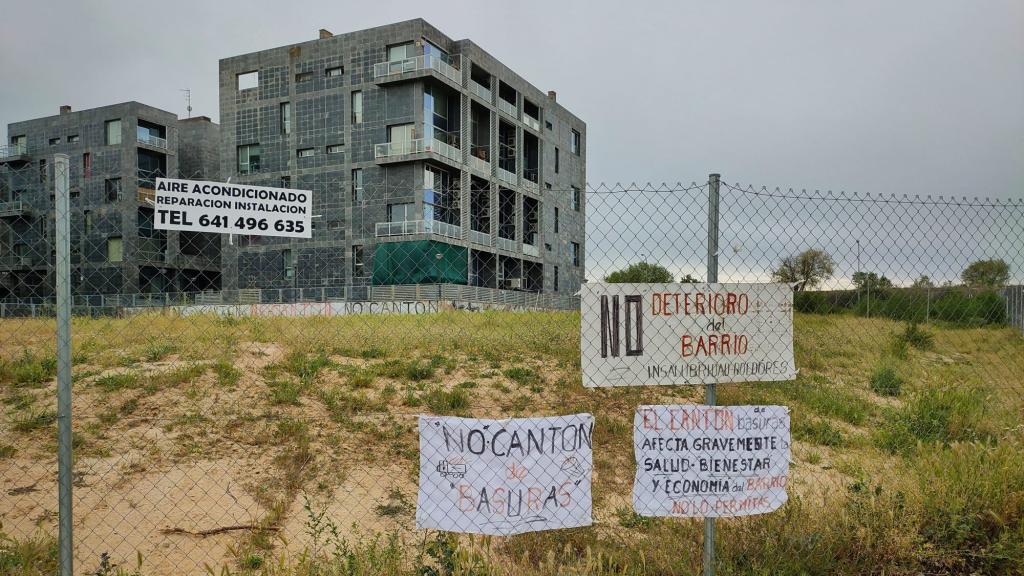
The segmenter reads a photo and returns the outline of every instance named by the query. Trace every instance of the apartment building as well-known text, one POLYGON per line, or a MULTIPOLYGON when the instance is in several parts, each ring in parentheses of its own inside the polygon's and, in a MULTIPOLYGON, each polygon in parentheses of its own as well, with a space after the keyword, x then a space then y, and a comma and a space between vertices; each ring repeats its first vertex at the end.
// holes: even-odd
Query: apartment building
POLYGON ((303 288, 347 286, 353 295, 370 285, 418 284, 444 282, 496 288, 572 294, 584 278, 586 124, 558 103, 555 92, 542 92, 470 40, 453 40, 420 18, 338 36, 321 29, 318 39, 223 59, 219 70, 223 175, 241 183, 313 190, 314 214, 313 239, 238 237, 224 247, 223 283, 226 288, 303 288))
POLYGON ((220 289, 220 236, 209 234, 155 230, 153 208, 155 179, 159 176, 220 179, 219 128, 205 116, 180 121, 175 114, 135 102, 129 102, 74 112, 64 105, 57 115, 8 124, 9 145, 0 146, 0 297, 49 297, 54 294, 54 153, 69 155, 72 289, 74 294, 155 293, 220 289))

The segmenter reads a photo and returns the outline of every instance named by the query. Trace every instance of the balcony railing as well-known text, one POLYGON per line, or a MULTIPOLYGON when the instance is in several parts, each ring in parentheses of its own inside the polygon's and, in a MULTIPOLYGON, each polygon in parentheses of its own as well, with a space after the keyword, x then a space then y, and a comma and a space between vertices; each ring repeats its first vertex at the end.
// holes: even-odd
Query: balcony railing
POLYGON ((471 79, 469 81, 469 88, 472 93, 489 103, 492 101, 492 91, 479 83, 471 79))
MULTIPOLYGON (((155 190, 146 188, 138 188, 137 192, 137 196, 138 202, 144 204, 151 205, 155 204, 155 190)), ((120 200, 120 193, 117 194, 117 199, 120 200)))
POLYGON ((536 131, 540 132, 540 123, 539 119, 534 118, 525 113, 522 116, 523 123, 531 128, 536 131))
POLYGON ((516 247, 516 243, 515 240, 502 237, 498 236, 496 239, 496 246, 501 249, 508 251, 515 251, 516 247))
POLYGON ((490 173, 490 163, 476 156, 470 155, 469 160, 470 166, 475 169, 483 173, 488 174, 490 173))
POLYGON ((28 148, 26 144, 13 144, 9 145, 0 146, 0 161, 7 161, 21 159, 28 154, 28 148))
POLYGON ((540 252, 539 247, 531 244, 524 243, 523 244, 523 254, 535 257, 540 257, 540 252))
POLYGON ((517 117, 516 105, 507 101, 500 97, 497 100, 497 106, 500 111, 508 115, 513 118, 517 117))
POLYGON ((432 220, 410 220, 412 221, 380 222, 375 225, 375 233, 377 237, 384 237, 408 235, 431 234, 457 239, 461 237, 462 230, 460 226, 432 220))
POLYGON ((458 148, 436 139, 421 139, 417 139, 375 144, 375 158, 384 158, 418 153, 433 152, 456 162, 461 161, 461 154, 458 148))
POLYGON ((461 84, 461 75, 457 68, 435 55, 421 55, 400 60, 375 63, 374 68, 374 79, 411 72, 433 70, 448 78, 457 84, 461 84))
POLYGON ((32 256, 5 255, 0 257, 0 268, 12 270, 12 269, 27 268, 32 266, 32 256))
POLYGON ((164 149, 168 148, 167 140, 150 134, 138 133, 137 138, 138 143, 139 143, 154 147, 164 149))
POLYGON ((509 171, 499 167, 497 170, 497 175, 498 179, 502 181, 511 185, 515 185, 517 182, 516 175, 509 171))
POLYGON ((21 216, 28 212, 30 206, 24 202, 19 200, 0 203, 0 218, 5 217, 21 216))
POLYGON ((140 261, 161 263, 166 261, 166 257, 165 252, 157 250, 138 249, 136 252, 136 259, 140 261))
POLYGON ((479 231, 471 229, 469 235, 469 240, 474 243, 486 246, 489 246, 491 237, 489 233, 479 231))

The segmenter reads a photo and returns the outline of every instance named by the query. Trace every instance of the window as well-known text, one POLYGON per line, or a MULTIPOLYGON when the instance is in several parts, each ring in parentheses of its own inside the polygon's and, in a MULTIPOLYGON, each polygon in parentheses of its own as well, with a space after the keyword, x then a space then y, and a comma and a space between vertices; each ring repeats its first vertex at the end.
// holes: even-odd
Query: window
POLYGON ((237 147, 238 169, 238 173, 243 175, 258 172, 260 168, 260 144, 242 145, 237 147))
POLYGON ((49 145, 52 146, 58 145, 60 143, 60 139, 61 138, 58 137, 54 138, 50 138, 48 141, 49 145))
POLYGON ((137 213, 137 227, 139 236, 145 238, 150 238, 154 237, 154 213, 152 209, 148 209, 140 208, 137 213))
POLYGON ((41 159, 38 161, 39 175, 39 183, 46 183, 48 175, 47 163, 46 159, 41 159))
POLYGON ((401 222, 410 221, 415 219, 415 203, 402 203, 398 204, 388 204, 388 222, 401 222))
POLYGON ((304 72, 300 72, 295 75, 295 82, 301 82, 311 80, 313 77, 313 72, 309 71, 304 72))
POLYGON ((118 145, 122 143, 121 123, 120 119, 105 121, 105 145, 118 145))
POLYGON ((282 256, 285 278, 294 278, 294 258, 292 250, 288 249, 282 250, 282 256))
POLYGON ((352 276, 359 277, 363 276, 364 258, 364 251, 362 245, 353 245, 352 250, 352 276))
POLYGON ((259 82, 259 75, 258 71, 253 71, 242 73, 237 75, 237 89, 240 91, 258 88, 259 82))
POLYGON ((283 188, 290 188, 291 186, 291 177, 289 176, 282 176, 280 179, 280 187, 283 188))
POLYGON ((553 130, 553 126, 551 122, 546 120, 545 121, 545 126, 547 130, 553 130))
POLYGON ((291 133, 291 107, 289 102, 284 102, 280 104, 280 134, 286 135, 291 133))
POLYGON ((363 172, 362 168, 352 169, 352 176, 351 180, 352 184, 352 202, 359 202, 363 201, 363 172))
POLYGON ((92 176, 92 168, 91 153, 84 153, 82 157, 82 165, 83 177, 88 177, 92 176))
POLYGON ((387 131, 387 140, 390 145, 390 154, 407 154, 413 151, 412 143, 414 132, 414 123, 388 126, 387 131))
POLYGON ((107 262, 123 262, 123 239, 120 237, 112 237, 107 239, 107 262))
POLYGON ((580 211, 581 201, 581 196, 580 189, 575 186, 571 186, 572 196, 572 208, 576 211, 580 211))
POLYGON ((93 229, 93 216, 91 211, 87 210, 83 212, 84 220, 83 224, 84 234, 90 234, 93 229))
POLYGON ((313 157, 315 153, 315 148, 306 148, 297 150, 297 157, 302 158, 313 157))
POLYGON ((552 184, 549 182, 545 182, 545 187, 547 190, 551 190, 552 188, 552 184))
POLYGON ((343 76, 344 72, 344 66, 338 66, 336 67, 330 67, 325 70, 325 77, 339 77, 343 76))
POLYGON ((398 62, 415 56, 415 46, 413 42, 405 43, 388 47, 388 62, 398 62))
POLYGON ((70 135, 68 136, 67 137, 67 143, 72 144, 79 143, 80 139, 78 135, 70 135))
POLYGON ((121 178, 111 178, 105 180, 105 202, 118 202, 121 198, 121 178))
POLYGON ((555 146, 554 152, 555 156, 554 157, 554 171, 556 174, 559 173, 560 167, 560 150, 555 146))
POLYGON ((576 130, 572 130, 571 137, 571 152, 575 155, 579 155, 581 150, 581 134, 576 130))
POLYGON ((580 244, 572 241, 571 246, 572 261, 574 266, 580 266, 580 244))
POLYGON ((340 154, 344 152, 344 146, 339 144, 329 145, 326 148, 326 154, 340 154))
POLYGON ((353 124, 357 124, 362 123, 363 113, 362 91, 354 91, 351 95, 351 109, 352 113, 351 120, 353 124))
POLYGON ((553 266, 553 289, 555 292, 559 291, 559 271, 558 266, 553 266))
POLYGON ((559 233, 559 208, 554 206, 554 214, 553 223, 554 233, 559 233))

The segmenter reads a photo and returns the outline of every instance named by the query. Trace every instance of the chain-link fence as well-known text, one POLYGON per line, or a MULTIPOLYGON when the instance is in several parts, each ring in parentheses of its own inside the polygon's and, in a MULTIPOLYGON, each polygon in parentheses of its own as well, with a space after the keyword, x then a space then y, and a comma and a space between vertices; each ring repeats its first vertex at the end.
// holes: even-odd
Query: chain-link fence
MULTIPOLYGON (((1024 462, 1021 424, 1024 364, 1020 287, 1024 282, 1024 205, 1018 201, 849 195, 720 184, 718 282, 791 284, 795 380, 717 385, 718 410, 695 416, 706 397, 702 386, 583 387, 579 293, 583 283, 694 283, 694 295, 707 288, 709 184, 587 186, 587 190, 512 187, 483 181, 467 195, 452 187, 414 195, 411 183, 363 183, 344 178, 289 182, 290 187, 314 190, 314 232, 311 241, 158 231, 146 186, 128 194, 99 179, 82 186, 72 159, 70 251, 73 405, 72 546, 76 574, 198 574, 207 572, 294 574, 689 574, 700 571, 704 531, 700 519, 638 515, 632 496, 638 457, 633 438, 658 428, 638 407, 671 405, 682 411, 663 422, 689 441, 655 470, 696 496, 743 488, 727 482, 683 484, 677 466, 699 466, 714 422, 755 421, 767 406, 785 406, 793 444, 767 468, 756 458, 708 466, 739 466, 772 512, 717 521, 716 562, 718 573, 1012 573, 1024 570, 1024 462), (421 415, 480 418, 450 422, 424 451, 421 415), (430 510, 416 504, 426 480, 443 494, 430 510), (560 418, 530 429, 518 417, 560 418), (478 452, 504 459, 473 469, 478 452), (475 536, 436 530, 446 520, 475 536), (534 532, 561 519, 572 528, 534 532), (533 469, 547 457, 559 468, 533 469), (492 475, 462 482, 474 470, 492 475)), ((0 211, 1 286, 0 569, 15 574, 55 573, 57 561, 56 247, 50 165, 8 168, 0 211)), ((678 509, 675 516, 711 516, 708 508, 678 509)), ((716 353, 730 355, 739 343, 717 340, 716 353)), ((709 293, 706 314, 728 318, 709 293)), ((737 513, 739 502, 717 512, 737 513)))

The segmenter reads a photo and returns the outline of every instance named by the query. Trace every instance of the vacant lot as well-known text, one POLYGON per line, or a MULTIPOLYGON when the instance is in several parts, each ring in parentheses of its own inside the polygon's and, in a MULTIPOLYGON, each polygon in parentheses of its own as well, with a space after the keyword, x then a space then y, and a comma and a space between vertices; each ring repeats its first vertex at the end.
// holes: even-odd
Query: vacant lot
MULTIPOLYGON (((698 387, 586 390, 580 385, 579 315, 572 313, 443 312, 434 315, 235 319, 146 315, 120 319, 74 320, 75 531, 78 571, 98 571, 104 553, 122 570, 133 571, 141 558, 141 574, 204 573, 204 564, 233 573, 312 574, 692 574, 698 569, 702 534, 700 521, 650 520, 632 514, 632 410, 639 404, 701 401, 698 387), (505 538, 456 537, 414 531, 418 446, 415 416, 423 413, 502 417, 579 412, 595 413, 594 527, 505 538)), ((799 378, 793 383, 720 386, 721 404, 776 403, 791 406, 795 442, 789 504, 774 514, 719 522, 720 573, 867 574, 1024 573, 1024 339, 1010 329, 922 326, 848 316, 797 315, 795 335, 799 378)), ((0 573, 53 574, 56 500, 54 327, 50 321, 8 319, 0 323, 0 573)))

